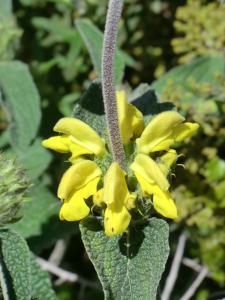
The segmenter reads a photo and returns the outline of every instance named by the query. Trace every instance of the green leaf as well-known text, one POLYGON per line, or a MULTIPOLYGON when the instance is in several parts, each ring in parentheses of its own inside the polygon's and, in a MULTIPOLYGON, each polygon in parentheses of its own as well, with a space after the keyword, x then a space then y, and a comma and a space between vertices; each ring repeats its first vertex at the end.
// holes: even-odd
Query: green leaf
POLYGON ((9 112, 11 120, 10 133, 10 142, 13 147, 16 151, 24 151, 31 142, 36 135, 39 127, 41 115, 39 94, 38 93, 28 68, 25 64, 17 61, 11 62, 0 62, 0 90, 1 90, 9 112))
POLYGON ((7 144, 8 146, 9 140, 9 130, 6 130, 2 132, 0 136, 0 148, 2 148, 6 146, 7 144))
POLYGON ((38 29, 44 30, 47 34, 42 40, 42 46, 47 47, 53 46, 56 44, 61 44, 62 48, 66 47, 67 51, 60 52, 55 54, 53 58, 47 61, 41 63, 38 68, 39 72, 46 73, 54 66, 56 65, 62 70, 64 78, 68 81, 73 80, 77 75, 84 67, 82 61, 80 53, 83 48, 83 42, 81 37, 77 30, 73 26, 72 28, 69 19, 69 15, 68 18, 64 18, 55 15, 50 18, 36 17, 32 18, 32 24, 38 29), (83 65, 81 68, 80 64, 83 65))
MULTIPOLYGON (((95 70, 97 74, 98 78, 101 78, 101 69, 102 53, 103 35, 101 31, 89 20, 85 19, 80 19, 76 21, 76 25, 79 32, 90 54, 95 70)), ((119 50, 117 48, 115 63, 115 74, 116 84, 120 84, 123 77, 123 76, 125 65, 123 58, 123 56, 119 50)))
POLYGON ((216 57, 206 57, 197 59, 189 64, 179 66, 174 68, 152 84, 151 86, 160 96, 168 87, 168 83, 169 81, 182 86, 185 88, 190 89, 190 84, 189 80, 192 79, 199 83, 206 83, 217 84, 218 82, 216 78, 219 76, 223 75, 224 69, 224 58, 220 56, 216 57))
POLYGON ((32 254, 31 256, 31 266, 32 286, 32 299, 41 300, 56 300, 57 298, 55 293, 53 289, 52 290, 52 285, 49 276, 47 272, 41 269, 34 256, 32 254))
POLYGON ((33 180, 39 177, 47 168, 51 161, 52 157, 51 153, 47 150, 41 145, 41 141, 40 139, 36 139, 34 143, 29 147, 27 148, 26 152, 19 153, 18 159, 19 159, 22 164, 23 168, 27 170, 27 173, 30 179, 33 180))
POLYGON ((103 98, 102 95, 101 83, 99 81, 95 81, 93 82, 92 82, 88 89, 83 95, 79 103, 75 104, 73 112, 73 116, 80 119, 88 124, 99 133, 102 137, 106 137, 107 135, 106 128, 106 124, 104 112, 103 98))
POLYGON ((168 238, 169 230, 167 223, 161 219, 151 218, 148 224, 144 227, 139 226, 131 227, 130 236, 127 242, 124 235, 111 238, 106 236, 99 226, 90 219, 83 221, 80 226, 83 241, 87 252, 91 260, 94 265, 102 284, 106 300, 131 300, 145 300, 156 300, 157 289, 169 252, 168 238), (129 247, 126 246, 129 242, 129 247))
POLYGON ((6 18, 4 17, 8 17, 11 16, 12 10, 12 1, 10 0, 1 0, 0 3, 0 16, 6 18))
POLYGON ((21 0, 19 1, 23 4, 21 5, 30 6, 35 6, 41 3, 43 1, 37 0, 21 0))
POLYGON ((28 243, 32 251, 39 253, 43 249, 47 248, 53 245, 59 238, 63 238, 73 233, 77 233, 77 228, 74 223, 64 222, 60 221, 58 216, 60 208, 60 202, 43 184, 37 184, 30 193, 32 196, 32 200, 29 200, 25 203, 21 213, 23 217, 20 221, 14 224, 9 225, 10 228, 14 229, 21 234, 24 238, 28 239, 28 243))
POLYGON ((192 115, 196 114, 198 119, 200 115, 219 113, 218 112, 218 107, 214 100, 219 100, 216 95, 212 99, 212 94, 210 94, 210 89, 214 90, 214 92, 221 89, 221 82, 224 75, 224 68, 225 62, 224 57, 219 56, 217 57, 207 57, 196 59, 191 63, 186 65, 182 65, 174 68, 152 84, 151 86, 162 99, 172 98, 179 104, 184 112, 191 109, 192 115))
POLYGON ((51 41, 51 42, 48 46, 52 45, 54 41, 55 42, 67 42, 69 43, 74 42, 74 38, 79 40, 79 35, 75 29, 68 26, 68 24, 62 22, 61 18, 56 18, 58 17, 52 18, 35 17, 33 18, 32 19, 32 24, 39 29, 41 29, 51 33, 53 35, 51 41))
POLYGON ((132 57, 127 53, 122 51, 120 52, 124 61, 125 65, 130 67, 133 68, 138 68, 138 64, 133 57, 132 57))
MULTIPOLYGON (((52 159, 52 156, 50 152, 44 148, 43 149, 40 138, 36 139, 34 143, 25 150, 27 151, 16 153, 16 151, 11 148, 8 149, 4 151, 5 155, 9 158, 12 159, 16 159, 20 164, 23 169, 26 170, 26 174, 30 181, 32 182, 45 172, 52 159)), ((0 138, 0 147, 1 145, 2 140, 0 138)))
POLYGON ((203 169, 203 175, 210 181, 218 181, 225 178, 225 161, 221 159, 217 156, 216 156, 207 161, 203 169))
POLYGON ((3 280, 5 281, 0 284, 4 286, 3 292, 4 299, 30 300, 31 296, 31 280, 30 257, 30 253, 27 245, 24 239, 17 233, 13 231, 5 229, 0 230, 1 252, 1 257, 0 261, 2 274, 1 275, 1 281, 3 280))
POLYGON ((147 84, 142 83, 133 91, 129 99, 133 105, 134 105, 143 113, 146 126, 149 121, 150 121, 151 117, 164 111, 173 110, 174 106, 171 102, 167 102, 161 103, 153 89, 147 84))

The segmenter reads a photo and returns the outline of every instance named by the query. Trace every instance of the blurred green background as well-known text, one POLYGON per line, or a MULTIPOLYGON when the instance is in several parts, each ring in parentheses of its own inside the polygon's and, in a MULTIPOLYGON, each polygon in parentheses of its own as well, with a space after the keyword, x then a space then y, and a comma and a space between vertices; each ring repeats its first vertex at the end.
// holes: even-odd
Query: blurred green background
MULTIPOLYGON (((6 155, 15 156, 28 171, 28 175, 33 185, 30 195, 30 200, 24 206, 23 211, 24 217, 12 227, 26 238, 31 249, 35 254, 51 261, 66 270, 79 274, 79 282, 64 282, 51 274, 53 285, 60 300, 78 299, 104 299, 95 271, 86 254, 81 241, 77 224, 59 223, 58 216, 59 205, 56 195, 57 186, 65 166, 65 158, 44 149, 39 145, 42 138, 51 136, 54 124, 61 116, 70 116, 74 105, 97 75, 92 62, 95 49, 99 50, 108 0, 15 0, 10 7, 10 1, 0 0, 0 89, 6 93, 0 93, 0 146, 6 155), (61 256, 54 261, 54 251, 61 247, 61 256)), ((125 64, 123 85, 129 92, 143 82, 155 89, 161 101, 173 101, 188 119, 200 123, 201 127, 198 134, 179 149, 184 155, 179 160, 176 172, 177 177, 173 179, 174 186, 173 195, 179 209, 179 220, 171 225, 171 255, 161 283, 163 287, 180 234, 184 232, 188 238, 184 255, 197 265, 206 265, 209 270, 208 276, 200 286, 194 300, 217 299, 225 297, 225 130, 225 20, 225 4, 221 1, 194 1, 126 0, 120 27, 118 43, 122 60, 121 64, 125 64)), ((183 265, 171 299, 177 300, 190 285, 197 274, 193 269, 183 265)))

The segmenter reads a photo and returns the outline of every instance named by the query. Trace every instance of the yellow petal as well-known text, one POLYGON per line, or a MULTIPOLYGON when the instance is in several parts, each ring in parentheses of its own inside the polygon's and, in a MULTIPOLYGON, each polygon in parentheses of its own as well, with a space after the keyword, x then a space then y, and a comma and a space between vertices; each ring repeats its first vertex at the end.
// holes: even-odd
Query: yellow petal
POLYGON ((106 235, 113 236, 121 233, 126 230, 129 224, 131 217, 125 205, 130 195, 127 186, 125 179, 125 173, 120 167, 118 163, 114 162, 109 168, 104 178, 103 201, 107 204, 107 208, 105 211, 104 221, 106 235))
POLYGON ((156 151, 167 150, 174 141, 171 137, 174 128, 179 124, 184 121, 184 118, 178 113, 174 111, 167 111, 159 114, 152 119, 143 132, 141 136, 137 141, 138 152, 146 153, 147 154, 156 151))
POLYGON ((157 144, 151 152, 155 152, 164 150, 168 151, 171 145, 173 145, 175 141, 174 142, 174 138, 172 138, 172 134, 169 136, 164 140, 163 140, 157 144))
POLYGON ((60 218, 61 220, 74 221, 80 220, 84 218, 88 215, 90 210, 88 206, 86 204, 84 200, 85 199, 89 198, 89 197, 97 192, 97 186, 100 179, 100 177, 98 177, 88 182, 85 186, 74 193, 64 203, 61 208, 60 213, 60 218))
POLYGON ((159 188, 157 184, 153 183, 150 182, 144 179, 139 173, 135 173, 135 175, 140 185, 143 195, 147 197, 153 195, 155 193, 157 193, 159 188))
POLYGON ((51 137, 42 141, 42 145, 46 148, 62 153, 66 153, 70 152, 70 146, 71 142, 67 136, 63 136, 63 135, 61 136, 57 136, 51 137))
POLYGON ((77 144, 73 141, 72 141, 70 136, 64 135, 60 135, 62 136, 55 136, 45 140, 42 143, 43 146, 52 150, 54 150, 61 153, 66 153, 70 152, 73 154, 72 155, 69 160, 73 163, 77 158, 78 157, 85 154, 93 154, 93 152, 86 148, 77 144))
POLYGON ((88 125, 79 119, 66 117, 61 119, 55 124, 54 131, 66 134, 67 135, 72 136, 72 140, 77 144, 89 150, 93 153, 97 155, 102 155, 105 151, 105 146, 103 141, 97 133, 88 125))
POLYGON ((132 112, 133 117, 132 118, 132 125, 134 136, 135 137, 140 137, 143 131, 145 126, 144 122, 143 115, 134 105, 130 104, 127 105, 129 105, 132 112))
POLYGON ((178 142, 182 141, 187 138, 191 136, 198 130, 199 126, 197 123, 193 123, 187 122, 183 124, 179 124, 178 127, 177 125, 173 131, 173 136, 175 141, 178 142))
POLYGON ((128 189, 127 186, 125 179, 125 173, 120 167, 118 163, 114 162, 113 162, 109 168, 104 178, 104 186, 103 199, 104 203, 109 204, 113 203, 118 202, 122 203, 124 205, 126 199, 129 195, 128 189))
POLYGON ((164 192, 160 190, 158 192, 154 194, 153 199, 153 205, 156 211, 165 217, 173 219, 176 219, 177 217, 177 210, 176 206, 169 193, 170 192, 164 192))
POLYGON ((80 220, 84 218, 88 215, 90 210, 88 206, 86 204, 83 198, 80 198, 75 195, 72 197, 71 197, 70 201, 63 204, 60 211, 60 218, 61 220, 72 221, 76 221, 80 220))
POLYGON ((101 207, 104 205, 103 196, 103 188, 99 190, 93 195, 93 203, 98 206, 101 207))
POLYGON ((156 211, 165 217, 173 219, 177 218, 177 209, 168 191, 162 191, 158 185, 154 184, 148 182, 138 174, 136 174, 137 179, 141 187, 143 195, 147 197, 151 195, 153 195, 153 205, 156 211))
POLYGON ((102 173, 99 167, 93 161, 80 159, 75 162, 64 174, 59 185, 58 190, 58 197, 63 200, 64 199, 68 199, 71 195, 71 194, 85 186, 91 181, 97 177, 99 177, 102 173))
MULTIPOLYGON (((93 195, 97 192, 97 186, 99 182, 100 178, 101 177, 97 177, 95 178, 89 182, 84 186, 73 194, 74 195, 79 198, 87 199, 88 198, 93 195)), ((70 201, 70 197, 69 200, 67 201, 70 201)))
POLYGON ((156 162, 148 156, 144 154, 137 154, 134 161, 130 167, 134 172, 137 178, 137 174, 141 176, 144 180, 150 183, 156 183, 160 188, 164 190, 168 190, 169 186, 169 183, 166 177, 160 169, 156 162))
POLYGON ((161 159, 159 160, 158 165, 161 170, 166 177, 169 174, 171 166, 176 162, 178 156, 175 150, 171 149, 159 158, 161 159))
POLYGON ((129 225, 131 218, 131 216, 127 210, 125 206, 121 205, 120 201, 117 202, 109 205, 105 211, 104 220, 105 234, 112 237, 125 231, 129 225))
POLYGON ((128 144, 131 138, 135 137, 140 136, 144 128, 144 122, 142 113, 134 106, 128 102, 126 96, 125 91, 122 90, 117 92, 117 102, 118 112, 119 124, 122 138, 123 144, 128 144))
POLYGON ((72 141, 69 147, 70 151, 72 154, 72 155, 69 159, 70 162, 73 163, 77 160, 78 157, 85 154, 92 154, 93 152, 88 149, 76 144, 73 142, 72 141))

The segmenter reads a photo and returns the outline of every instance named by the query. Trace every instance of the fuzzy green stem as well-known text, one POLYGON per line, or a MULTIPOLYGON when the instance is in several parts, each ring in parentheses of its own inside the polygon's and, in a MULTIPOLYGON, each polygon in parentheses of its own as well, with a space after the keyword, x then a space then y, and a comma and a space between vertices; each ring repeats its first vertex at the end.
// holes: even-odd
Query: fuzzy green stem
POLYGON ((109 135, 110 143, 114 161, 118 162, 123 169, 127 168, 126 167, 126 160, 119 127, 117 107, 116 94, 115 82, 114 73, 115 57, 117 36, 118 32, 118 26, 121 15, 123 4, 123 0, 110 0, 107 14, 106 21, 104 36, 102 58, 102 85, 104 104, 107 124, 109 135))

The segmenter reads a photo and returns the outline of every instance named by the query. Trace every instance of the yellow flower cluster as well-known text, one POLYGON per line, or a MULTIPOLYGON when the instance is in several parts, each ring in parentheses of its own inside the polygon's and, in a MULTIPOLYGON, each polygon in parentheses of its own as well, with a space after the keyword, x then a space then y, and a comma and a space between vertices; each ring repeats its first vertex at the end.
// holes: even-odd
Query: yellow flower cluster
POLYGON ((175 142, 179 142, 192 135, 198 128, 198 124, 194 123, 184 122, 184 118, 177 111, 168 111, 160 113, 153 118, 149 124, 145 127, 143 116, 139 110, 127 101, 124 90, 117 92, 117 101, 119 122, 122 139, 124 145, 128 145, 132 143, 136 145, 135 158, 128 167, 128 171, 129 175, 125 173, 117 162, 112 162, 105 175, 94 160, 95 156, 99 159, 103 158, 107 153, 105 142, 91 127, 82 121, 75 118, 63 118, 58 121, 53 130, 62 134, 43 141, 43 146, 62 153, 72 153, 69 159, 72 164, 62 177, 58 190, 58 196, 63 202, 60 212, 60 216, 61 220, 74 221, 80 220, 88 216, 92 205, 100 207, 104 215, 104 222, 105 234, 109 236, 113 236, 124 232, 129 226, 131 219, 131 210, 136 209, 138 199, 144 197, 151 201, 156 211, 165 217, 170 218, 177 218, 177 210, 169 192, 170 185, 168 178, 171 166, 177 160, 177 155, 176 151, 170 148, 175 142), (134 191, 130 193, 128 182, 129 182, 129 176, 136 177, 136 185, 139 184, 141 192, 137 192, 138 188, 134 191), (91 198, 91 203, 86 200, 91 198))
POLYGON ((186 5, 177 9, 176 16, 176 20, 174 24, 175 29, 181 36, 172 40, 172 45, 175 53, 182 54, 180 58, 180 63, 187 63, 199 56, 206 55, 213 55, 224 54, 225 48, 225 22, 222 21, 225 14, 225 5, 217 1, 207 4, 203 4, 201 0, 189 0, 186 5))

